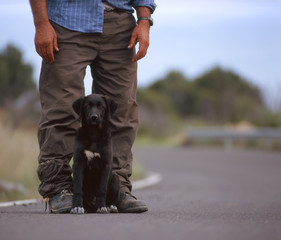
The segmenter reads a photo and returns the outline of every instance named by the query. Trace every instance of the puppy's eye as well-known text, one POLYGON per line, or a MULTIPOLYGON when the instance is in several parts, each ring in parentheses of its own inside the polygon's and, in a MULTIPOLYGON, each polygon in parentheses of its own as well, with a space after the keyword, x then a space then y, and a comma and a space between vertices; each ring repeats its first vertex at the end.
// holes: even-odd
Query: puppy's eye
POLYGON ((101 109, 102 107, 102 106, 101 102, 97 102, 96 107, 97 105, 97 108, 101 109))

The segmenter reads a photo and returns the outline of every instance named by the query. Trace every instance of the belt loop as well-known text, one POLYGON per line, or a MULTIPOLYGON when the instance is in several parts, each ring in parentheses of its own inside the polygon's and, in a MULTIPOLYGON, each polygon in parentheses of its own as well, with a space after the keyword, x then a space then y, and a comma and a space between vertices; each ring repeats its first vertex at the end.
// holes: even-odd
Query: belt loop
POLYGON ((110 12, 116 10, 116 8, 112 6, 108 3, 104 1, 101 3, 103 3, 104 11, 106 12, 110 12))

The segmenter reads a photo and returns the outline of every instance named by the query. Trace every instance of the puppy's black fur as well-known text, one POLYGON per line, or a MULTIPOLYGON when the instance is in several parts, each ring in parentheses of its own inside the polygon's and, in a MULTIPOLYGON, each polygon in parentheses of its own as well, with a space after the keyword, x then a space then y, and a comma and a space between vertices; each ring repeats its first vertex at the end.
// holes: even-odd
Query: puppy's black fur
POLYGON ((112 147, 111 134, 109 128, 109 121, 112 115, 117 110, 117 104, 112 100, 102 95, 97 94, 93 94, 86 97, 80 98, 73 103, 73 108, 80 117, 81 123, 81 127, 78 129, 75 141, 75 145, 73 171, 73 187, 74 193, 72 213, 83 213, 84 209, 88 212, 99 212, 103 213, 110 212, 110 205, 116 206, 119 196, 120 183, 117 175, 112 173, 112 163, 113 159, 112 152, 112 147))

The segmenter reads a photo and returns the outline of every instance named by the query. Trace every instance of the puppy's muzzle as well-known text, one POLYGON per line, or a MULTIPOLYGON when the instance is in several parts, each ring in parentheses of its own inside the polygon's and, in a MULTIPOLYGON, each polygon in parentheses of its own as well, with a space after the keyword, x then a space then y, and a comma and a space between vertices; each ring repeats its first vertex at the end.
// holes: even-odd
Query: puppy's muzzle
POLYGON ((97 115, 99 114, 94 114, 90 115, 89 119, 90 117, 90 123, 94 125, 100 123, 100 121, 101 121, 99 116, 97 115))
POLYGON ((91 121, 97 121, 98 119, 98 115, 96 114, 92 115, 91 115, 90 119, 91 117, 91 121))

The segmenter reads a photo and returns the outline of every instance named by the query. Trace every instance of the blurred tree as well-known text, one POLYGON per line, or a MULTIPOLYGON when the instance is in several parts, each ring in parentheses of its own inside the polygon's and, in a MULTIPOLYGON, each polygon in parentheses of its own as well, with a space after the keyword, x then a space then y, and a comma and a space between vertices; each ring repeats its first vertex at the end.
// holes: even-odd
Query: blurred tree
POLYGON ((159 80, 150 86, 149 89, 159 93, 163 95, 167 99, 169 99, 175 110, 179 116, 184 117, 190 115, 194 111, 193 107, 194 107, 195 96, 192 83, 181 73, 173 71, 169 73, 168 72, 167 76, 159 80))
POLYGON ((161 92, 156 91, 152 89, 138 89, 137 98, 139 103, 140 111, 140 117, 139 136, 142 135, 148 134, 155 137, 162 137, 170 134, 176 130, 178 125, 179 118, 178 117, 177 112, 174 107, 169 98, 165 97, 161 92))
POLYGON ((205 118, 209 120, 224 122, 228 121, 233 122, 244 120, 252 121, 261 115, 260 114, 266 107, 263 102, 262 96, 260 90, 236 74, 230 71, 226 71, 219 68, 215 68, 193 81, 194 87, 197 96, 196 97, 197 104, 196 105, 194 114, 205 118))
POLYGON ((227 71, 217 67, 209 71, 192 81, 188 80, 182 73, 173 71, 146 88, 139 89, 139 103, 147 108, 159 108, 165 111, 166 115, 177 115, 180 119, 191 118, 199 118, 213 123, 238 122, 244 120, 260 126, 281 126, 281 122, 280 115, 271 112, 264 103, 261 92, 258 88, 231 71, 227 71))
POLYGON ((33 70, 32 66, 23 62, 22 55, 21 51, 12 45, 8 45, 0 54, 0 106, 4 106, 17 98, 23 93, 27 91, 36 89, 36 85, 34 81, 32 76, 33 70))

